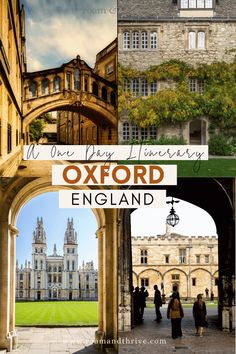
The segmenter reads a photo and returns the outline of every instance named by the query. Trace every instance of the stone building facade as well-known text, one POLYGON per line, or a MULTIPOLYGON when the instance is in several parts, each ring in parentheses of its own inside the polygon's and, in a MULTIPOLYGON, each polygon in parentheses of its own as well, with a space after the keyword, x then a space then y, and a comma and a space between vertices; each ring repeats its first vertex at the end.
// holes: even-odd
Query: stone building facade
MULTIPOLYGON (((117 126, 113 127, 104 121, 102 124, 96 121, 98 117, 93 117, 90 119, 81 113, 69 111, 59 111, 57 114, 57 121, 58 143, 61 144, 71 144, 69 145, 77 144, 81 145, 88 144, 100 145, 104 144, 108 145, 117 143, 117 126)), ((116 92, 117 60, 117 41, 115 40, 96 55, 96 59, 95 66, 93 70, 95 77, 100 78, 104 81, 99 83, 97 88, 95 94, 101 97, 104 102, 108 101, 114 106, 116 106, 116 92), (106 83, 110 84, 109 88, 106 87, 106 83)))
POLYGON ((118 138, 117 134, 116 95, 117 41, 114 41, 97 54, 95 67, 91 69, 79 55, 60 67, 34 72, 27 72, 25 48, 25 31, 24 6, 20 7, 20 0, 8 0, 0 2, 0 134, 0 175, 5 178, 14 176, 22 160, 23 144, 30 144, 29 128, 30 124, 35 118, 39 118, 46 113, 54 111, 61 111, 61 116, 57 128, 58 144, 84 144, 88 143, 107 144, 116 144, 118 138))
POLYGON ((205 290, 208 289, 208 297, 213 291, 214 297, 218 297, 218 240, 216 236, 204 236, 190 237, 168 232, 163 235, 144 237, 132 237, 132 251, 133 273, 133 286, 145 286, 148 291, 151 299, 154 295, 153 285, 157 284, 162 294, 168 299, 173 290, 173 286, 176 285, 180 294, 181 298, 190 300, 196 298, 197 294, 201 293, 206 296, 205 290))
POLYGON ((24 10, 21 6, 18 0, 12 1, 1 1, 0 4, 0 88, 0 173, 4 176, 8 176, 11 170, 15 171, 21 159, 22 132, 21 128, 22 120, 22 82, 23 74, 26 69, 25 46, 24 10))
POLYGON ((47 255, 46 233, 43 226, 43 218, 37 218, 37 226, 33 234, 32 253, 32 263, 26 261, 24 266, 19 267, 17 262, 16 269, 16 300, 32 301, 39 300, 97 300, 98 296, 98 273, 95 269, 92 261, 82 265, 82 267, 78 268, 78 252, 77 235, 73 225, 73 219, 68 219, 64 239, 63 256, 58 255, 55 243, 52 255, 47 255))
MULTIPOLYGON (((142 71, 148 69, 152 66, 159 65, 172 59, 181 60, 195 67, 200 64, 210 64, 214 62, 222 62, 233 63, 235 56, 236 32, 236 4, 234 0, 223 1, 219 0, 163 0, 139 1, 131 0, 127 1, 119 0, 118 5, 119 10, 118 19, 118 59, 121 64, 142 71)), ((182 136, 188 144, 206 144, 209 139, 209 119, 205 116, 175 125, 171 124, 141 128, 130 122, 127 112, 123 112, 120 117, 118 131, 120 142, 127 142, 133 140, 141 140, 158 139, 163 135, 167 137, 182 136)), ((153 95, 160 90, 174 86, 172 81, 148 83, 138 77, 128 82, 135 95, 145 96, 153 95)), ((189 91, 201 93, 204 88, 203 83, 193 78, 189 78, 189 91)))

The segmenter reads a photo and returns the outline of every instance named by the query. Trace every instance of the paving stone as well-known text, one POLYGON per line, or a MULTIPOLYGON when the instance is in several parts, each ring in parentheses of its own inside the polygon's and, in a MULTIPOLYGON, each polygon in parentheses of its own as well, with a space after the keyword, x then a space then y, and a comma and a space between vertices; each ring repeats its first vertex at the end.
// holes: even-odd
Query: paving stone
POLYGON ((143 324, 135 327, 131 332, 123 334, 120 336, 123 340, 130 341, 147 340, 149 344, 121 344, 119 347, 119 354, 165 354, 169 353, 184 354, 211 354, 215 353, 220 354, 234 354, 234 335, 232 334, 225 333, 217 329, 217 314, 215 309, 208 309, 209 328, 206 328, 202 338, 195 336, 194 322, 192 316, 192 308, 184 309, 185 316, 182 323, 183 338, 173 340, 171 337, 171 323, 166 317, 166 306, 164 306, 162 312, 163 320, 159 323, 154 322, 155 314, 155 309, 145 309, 144 320, 143 324), (150 344, 149 340, 158 340, 160 344, 150 344), (164 340, 166 344, 161 344, 164 340))

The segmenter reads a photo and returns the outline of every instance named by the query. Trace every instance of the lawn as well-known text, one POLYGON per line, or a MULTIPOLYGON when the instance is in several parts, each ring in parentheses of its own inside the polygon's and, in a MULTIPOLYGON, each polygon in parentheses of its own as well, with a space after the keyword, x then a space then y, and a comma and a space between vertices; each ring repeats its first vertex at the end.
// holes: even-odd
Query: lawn
POLYGON ((96 326, 98 323, 98 302, 74 301, 59 301, 55 302, 20 302, 16 303, 16 326, 32 326, 36 325, 63 326, 96 326))
POLYGON ((229 159, 225 158, 211 158, 207 161, 200 161, 200 165, 193 161, 149 161, 131 162, 123 161, 122 164, 156 164, 160 165, 169 164, 174 164, 178 166, 177 171, 179 177, 236 177, 236 159, 230 158, 229 159))

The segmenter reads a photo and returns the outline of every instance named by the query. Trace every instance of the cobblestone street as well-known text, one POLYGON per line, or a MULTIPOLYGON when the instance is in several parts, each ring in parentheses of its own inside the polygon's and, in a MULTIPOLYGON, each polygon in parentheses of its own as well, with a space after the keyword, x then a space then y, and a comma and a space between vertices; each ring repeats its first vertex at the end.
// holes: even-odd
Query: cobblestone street
POLYGON ((121 338, 125 341, 133 340, 136 342, 139 340, 146 340, 148 344, 121 344, 119 347, 119 354, 152 354, 156 353, 165 354, 169 353, 190 354, 234 354, 234 335, 219 331, 216 326, 217 316, 217 309, 208 309, 208 315, 209 327, 205 329, 204 337, 200 338, 195 336, 195 331, 191 308, 184 309, 185 316, 182 322, 183 338, 173 340, 171 337, 171 323, 166 317, 166 304, 162 309, 163 322, 157 323, 154 321, 155 315, 154 317, 155 309, 145 309, 143 324, 135 327, 131 333, 122 334, 121 338), (158 344, 149 344, 150 340, 158 340, 158 344))

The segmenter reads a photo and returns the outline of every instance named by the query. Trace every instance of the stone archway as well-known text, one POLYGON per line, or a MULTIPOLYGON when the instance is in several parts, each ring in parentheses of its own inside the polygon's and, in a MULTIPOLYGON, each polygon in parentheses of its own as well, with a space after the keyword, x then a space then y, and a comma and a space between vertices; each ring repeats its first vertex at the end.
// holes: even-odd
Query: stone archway
MULTIPOLYGON (((15 238, 19 231, 15 227, 18 214, 23 205, 36 196, 49 191, 56 191, 62 189, 57 186, 52 186, 50 178, 15 178, 6 180, 0 185, 0 207, 2 211, 0 218, 0 314, 0 348, 6 348, 9 352, 14 347, 17 339, 17 335, 15 331, 15 238)), ((99 319, 98 330, 96 333, 96 340, 100 339, 113 340, 117 339, 117 245, 117 211, 114 209, 93 209, 98 225, 97 237, 98 239, 98 271, 99 277, 98 281, 99 285, 98 291, 99 313, 99 319)), ((117 344, 113 346, 117 349, 117 344)))
MULTIPOLYGON (((219 252, 219 283, 218 287, 219 295, 219 310, 218 314, 219 322, 219 327, 225 331, 232 331, 234 324, 234 316, 235 304, 234 300, 235 284, 234 255, 235 233, 235 202, 236 178, 219 179, 207 178, 179 178, 177 186, 166 187, 167 192, 167 196, 173 196, 189 202, 203 209, 209 213, 215 222, 218 236, 219 252)), ((130 313, 131 305, 132 267, 131 236, 131 214, 133 210, 119 210, 120 226, 118 236, 118 250, 120 258, 118 276, 119 290, 119 306, 118 310, 119 324, 119 332, 126 332, 131 330, 131 320, 130 313)))

